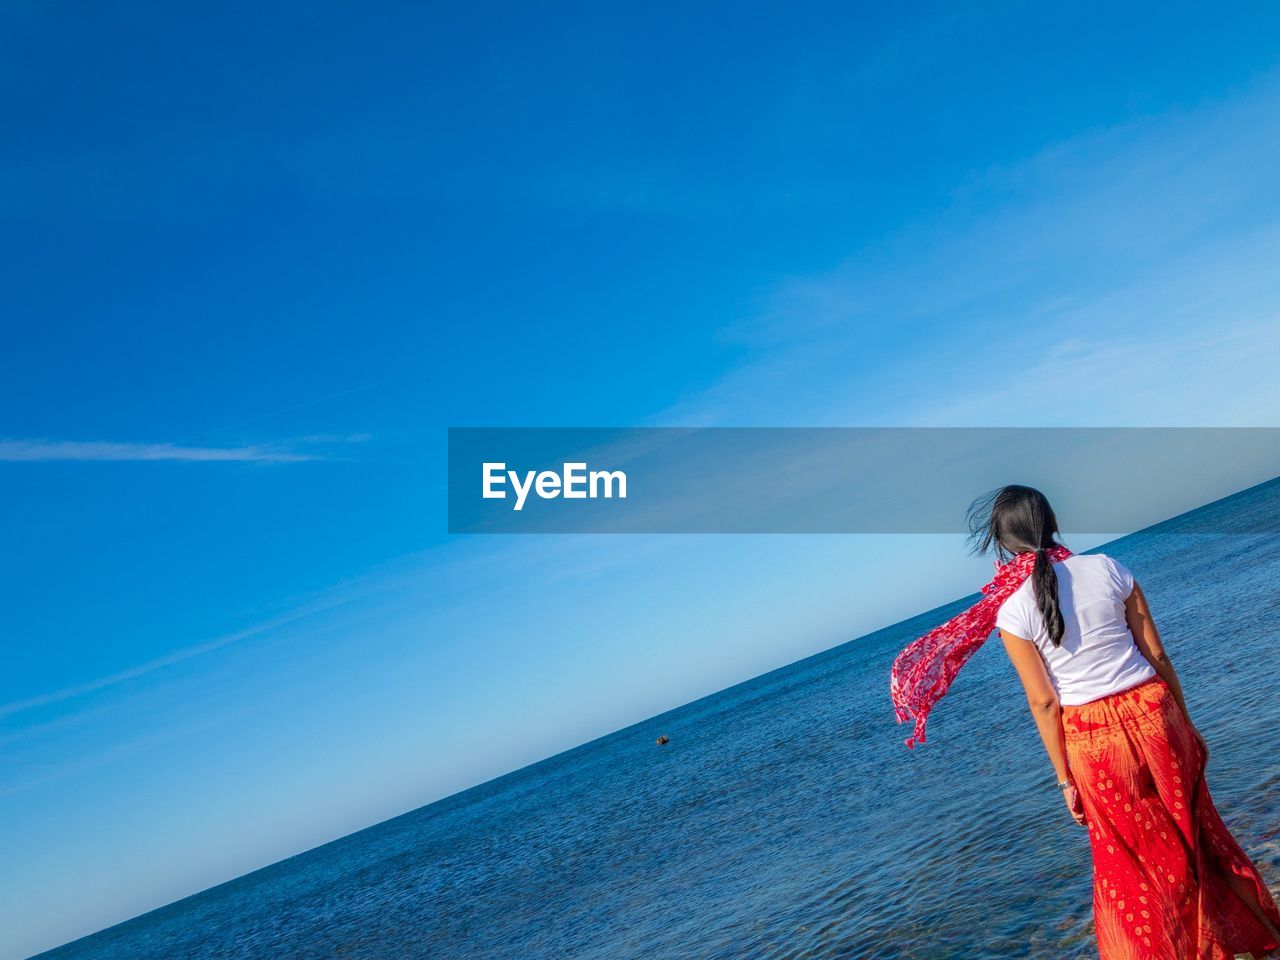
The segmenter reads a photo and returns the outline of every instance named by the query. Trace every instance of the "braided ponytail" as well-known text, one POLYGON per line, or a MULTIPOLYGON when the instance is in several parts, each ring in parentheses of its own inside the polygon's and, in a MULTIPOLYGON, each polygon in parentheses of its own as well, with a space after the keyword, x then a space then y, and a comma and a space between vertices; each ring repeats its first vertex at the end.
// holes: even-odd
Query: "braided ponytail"
POLYGON ((1043 545, 1035 551, 1035 560, 1031 578, 1036 602, 1051 642, 1056 647, 1060 645, 1065 629, 1065 625, 1059 602, 1058 578, 1053 566, 1048 557, 1047 550, 1043 545))

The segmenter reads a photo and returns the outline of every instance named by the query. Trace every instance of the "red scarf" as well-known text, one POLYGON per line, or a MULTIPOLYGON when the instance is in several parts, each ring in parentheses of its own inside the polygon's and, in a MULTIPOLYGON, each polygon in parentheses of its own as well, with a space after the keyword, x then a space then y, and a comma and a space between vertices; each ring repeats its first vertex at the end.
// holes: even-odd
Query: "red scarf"
MULTIPOLYGON (((997 561, 994 579, 980 590, 983 596, 974 606, 915 640, 897 655, 891 670, 890 689, 898 722, 914 720, 914 733, 905 742, 909 748, 925 741, 925 724, 929 712, 947 691, 960 669, 993 632, 999 607, 1032 575, 1036 552, 1025 552, 1002 564, 997 561)), ((1070 550, 1058 544, 1046 550, 1049 561, 1054 564, 1072 555, 1070 550)))

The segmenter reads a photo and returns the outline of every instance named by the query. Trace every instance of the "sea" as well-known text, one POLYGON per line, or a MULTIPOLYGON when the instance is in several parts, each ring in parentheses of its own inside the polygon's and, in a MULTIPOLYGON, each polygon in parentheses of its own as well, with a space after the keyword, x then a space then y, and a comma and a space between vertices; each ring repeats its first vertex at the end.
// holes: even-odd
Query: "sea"
MULTIPOLYGON (((982 647, 930 718, 928 743, 908 751, 906 725, 895 725, 887 689, 889 666, 902 645, 975 600, 969 597, 857 639, 41 955, 50 960, 730 960, 1069 958, 1097 956, 1091 925, 1091 867, 1086 833, 1068 817, 1015 675, 997 641, 982 647)), ((1104 546, 1140 580, 1184 685, 1191 714, 1210 744, 1209 784, 1223 817, 1274 888, 1280 879, 1280 481, 1272 481, 1104 546)))

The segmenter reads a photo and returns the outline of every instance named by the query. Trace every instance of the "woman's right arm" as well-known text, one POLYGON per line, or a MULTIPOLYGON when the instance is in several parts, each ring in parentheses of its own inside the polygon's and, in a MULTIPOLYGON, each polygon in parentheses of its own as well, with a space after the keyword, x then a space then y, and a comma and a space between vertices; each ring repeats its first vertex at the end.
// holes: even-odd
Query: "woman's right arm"
POLYGON ((1191 724, 1193 733, 1207 755, 1207 745, 1191 720, 1180 683, 1170 658, 1162 643, 1145 596, 1139 585, 1135 582, 1132 591, 1126 601, 1125 606, 1127 623, 1139 650, 1171 690, 1178 705, 1191 724))

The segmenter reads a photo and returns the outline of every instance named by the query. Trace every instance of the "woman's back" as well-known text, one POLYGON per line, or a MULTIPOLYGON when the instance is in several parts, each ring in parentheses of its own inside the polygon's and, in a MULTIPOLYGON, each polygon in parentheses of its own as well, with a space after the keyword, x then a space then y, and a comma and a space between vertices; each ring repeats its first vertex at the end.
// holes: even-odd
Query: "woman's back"
POLYGON ((1136 647, 1126 619, 1125 604, 1134 587, 1134 577, 1122 564, 1103 554, 1073 555, 1054 565, 1059 587, 1059 601, 1065 629, 1059 646, 1052 645, 1036 602, 1031 579, 1024 583, 1001 605, 995 625, 1004 632, 1033 642, 1041 652, 1062 705, 1080 705, 1132 686, 1154 676, 1156 671, 1136 647))

